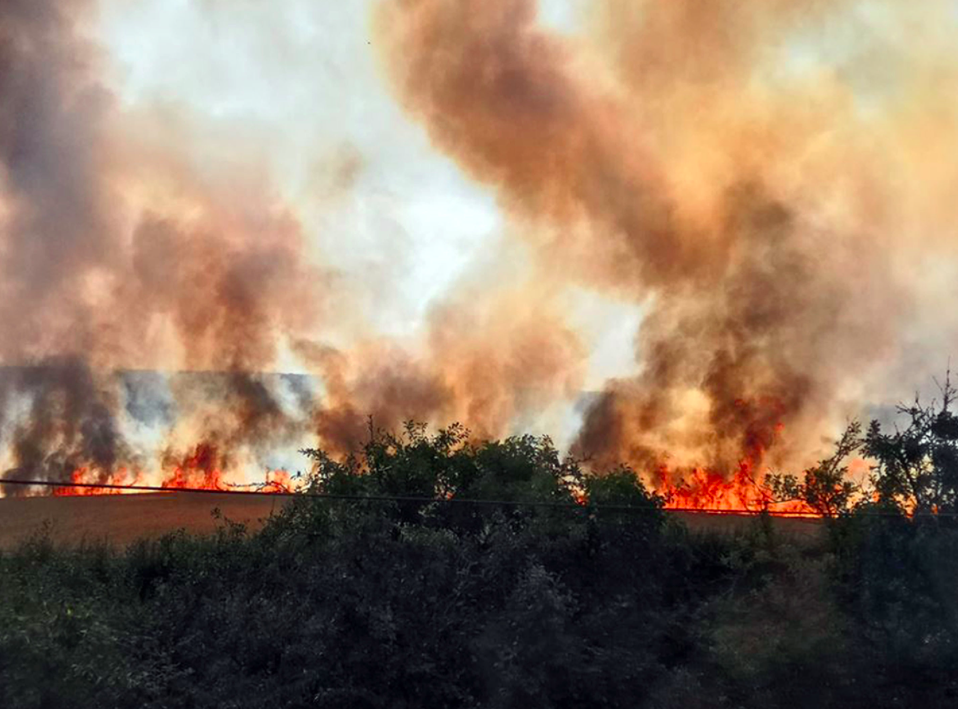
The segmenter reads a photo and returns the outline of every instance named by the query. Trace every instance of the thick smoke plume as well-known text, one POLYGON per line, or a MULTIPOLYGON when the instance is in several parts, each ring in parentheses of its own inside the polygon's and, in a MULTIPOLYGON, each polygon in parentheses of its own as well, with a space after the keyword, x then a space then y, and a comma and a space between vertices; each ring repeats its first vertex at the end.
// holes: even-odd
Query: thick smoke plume
POLYGON ((79 28, 92 3, 15 1, 0 5, 0 201, 2 208, 0 268, 0 355, 8 369, 0 382, 7 421, 2 434, 13 458, 7 477, 69 479, 74 468, 91 465, 99 481, 138 463, 119 423, 126 415, 122 390, 135 403, 138 379, 117 375, 119 368, 143 367, 220 373, 170 380, 173 399, 166 432, 169 457, 176 447, 217 446, 227 458, 237 449, 261 449, 285 443, 308 423, 287 412, 260 375, 271 366, 283 336, 315 317, 323 276, 304 264, 297 221, 269 199, 268 185, 196 175, 172 139, 161 149, 150 144, 154 132, 148 122, 121 113, 111 92, 98 82, 98 52, 81 38, 79 28), (26 423, 12 415, 26 405, 26 423))
MULTIPOLYGON (((110 0, 7 0, 0 4, 0 365, 0 444, 6 478, 132 480, 146 470, 173 484, 218 485, 221 477, 307 440, 336 452, 350 450, 367 435, 368 423, 391 428, 408 419, 463 423, 482 436, 557 422, 556 404, 571 405, 585 384, 592 346, 568 311, 582 290, 642 308, 633 375, 610 380, 592 398, 570 450, 600 465, 628 462, 642 470, 700 465, 727 474, 746 466, 803 464, 863 403, 863 386, 896 397, 902 372, 939 364, 958 340, 958 317, 933 304, 954 296, 958 222, 951 205, 958 163, 958 111, 953 4, 936 0, 906 10, 901 3, 803 0, 595 0, 576 35, 545 30, 535 0, 385 0, 375 3, 369 45, 396 100, 468 177, 493 192, 508 224, 493 257, 478 261, 428 311, 422 332, 389 338, 367 323, 357 292, 390 294, 390 282, 349 283, 318 254, 297 208, 251 149, 230 142, 182 106, 127 106, 108 83, 105 52, 88 39, 88 23, 110 0), (292 360, 312 377, 275 375, 292 360)), ((364 168, 360 157, 320 166, 316 183, 330 194, 348 193, 364 168)), ((224 12, 219 3, 205 3, 202 12, 224 12)))
MULTIPOLYGON (((906 97, 954 118, 954 110, 927 86, 932 70, 954 77, 954 54, 934 29, 936 21, 949 25, 947 5, 933 3, 916 14, 893 3, 813 2, 595 2, 591 40, 561 38, 540 28, 533 0, 474 1, 408 0, 383 5, 376 22, 391 80, 408 111, 424 123, 433 141, 477 179, 496 188, 502 207, 528 224, 527 236, 542 258, 572 280, 645 305, 648 313, 636 338, 638 377, 609 383, 587 414, 573 450, 605 463, 623 460, 644 466, 673 462, 730 470, 741 462, 800 460, 842 412, 844 390, 892 355, 906 318, 922 297, 896 266, 941 248, 937 234, 918 231, 933 224, 954 234, 954 224, 937 205, 912 203, 940 174, 921 174, 899 102, 906 97), (833 40, 851 56, 813 71, 789 70, 814 50, 834 51, 827 36, 813 48, 814 32, 836 25, 875 32, 833 40), (878 23, 903 17, 928 35, 922 48, 896 46, 879 34, 878 23), (885 41, 888 56, 865 56, 885 41)), ((953 151, 957 124, 938 122, 944 144, 953 151)))
MULTIPOLYGON (((346 451, 363 439, 368 415, 380 426, 394 426, 411 417, 432 421, 465 420, 478 433, 499 434, 523 415, 578 389, 582 347, 551 305, 532 288, 489 293, 477 286, 434 312, 423 351, 400 347, 373 335, 342 350, 322 343, 323 319, 357 317, 340 309, 332 315, 326 300, 338 277, 307 255, 300 223, 256 164, 236 145, 234 163, 204 162, 199 141, 207 135, 180 112, 126 110, 101 79, 103 58, 82 32, 96 2, 5 2, 0 10, 0 118, 2 321, 0 356, 10 372, 0 383, 4 405, 3 443, 8 456, 6 477, 72 480, 81 468, 86 481, 129 482, 143 465, 171 484, 216 485, 224 474, 315 436, 330 450, 346 451), (322 399, 304 381, 272 375, 284 346, 321 379, 322 399), (143 442, 142 428, 151 428, 154 438, 143 442)), ((338 163, 328 166, 332 181, 352 179, 338 163)))
POLYGON ((316 431, 327 447, 337 451, 352 450, 368 436, 369 416, 376 428, 394 429, 406 420, 438 422, 463 421, 476 436, 498 436, 531 412, 540 411, 553 401, 572 398, 582 382, 583 345, 563 322, 554 305, 529 284, 521 283, 491 295, 468 289, 432 313, 429 339, 417 357, 377 340, 346 354, 325 348, 303 348, 301 353, 323 377, 328 394, 325 404, 315 412, 316 431))

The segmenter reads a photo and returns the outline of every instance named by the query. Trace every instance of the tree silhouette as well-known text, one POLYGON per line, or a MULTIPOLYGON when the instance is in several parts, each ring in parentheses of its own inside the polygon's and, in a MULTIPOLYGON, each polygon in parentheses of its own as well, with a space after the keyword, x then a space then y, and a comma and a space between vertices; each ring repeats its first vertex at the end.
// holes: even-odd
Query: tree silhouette
POLYGON ((861 492, 861 486, 848 479, 849 469, 847 463, 850 456, 862 448, 864 444, 860 422, 854 421, 849 424, 836 444, 834 453, 805 471, 801 479, 793 475, 770 475, 767 482, 772 491, 774 498, 780 501, 800 500, 806 503, 812 510, 826 518, 832 518, 849 511, 861 492))
POLYGON ((939 385, 941 400, 924 406, 917 396, 913 404, 899 406, 897 411, 907 417, 908 424, 905 428, 886 433, 878 422, 872 421, 864 440, 864 452, 876 461, 872 481, 879 500, 912 514, 951 512, 958 510, 958 418, 951 410, 957 392, 952 384, 949 370, 943 383, 939 385))

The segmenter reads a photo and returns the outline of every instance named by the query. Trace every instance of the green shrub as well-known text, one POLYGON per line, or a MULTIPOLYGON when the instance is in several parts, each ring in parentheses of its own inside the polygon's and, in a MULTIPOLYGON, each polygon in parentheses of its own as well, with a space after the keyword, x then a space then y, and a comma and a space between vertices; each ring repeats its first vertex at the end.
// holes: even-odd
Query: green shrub
POLYGON ((200 538, 179 532, 117 550, 106 547, 57 548, 42 534, 0 557, 0 706, 211 707, 668 707, 947 706, 955 703, 958 534, 925 518, 910 520, 893 504, 842 513, 818 542, 791 541, 766 517, 738 534, 693 533, 670 518, 629 469, 588 475, 572 460, 561 460, 547 439, 527 437, 474 444, 456 427, 429 438, 421 427, 410 426, 402 437, 380 435, 362 452, 337 462, 317 451, 309 489, 341 498, 296 497, 256 533, 224 520, 217 534, 200 538), (491 497, 501 503, 477 506, 464 501, 491 497))

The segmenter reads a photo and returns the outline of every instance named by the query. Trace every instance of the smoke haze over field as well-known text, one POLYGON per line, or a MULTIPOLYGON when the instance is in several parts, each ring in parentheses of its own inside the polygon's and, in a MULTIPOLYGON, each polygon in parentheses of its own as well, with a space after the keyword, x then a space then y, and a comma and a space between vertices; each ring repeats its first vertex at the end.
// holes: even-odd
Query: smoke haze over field
POLYGON ((958 12, 954 2, 831 1, 555 0, 381 0, 340 4, 143 0, 9 0, 0 5, 0 430, 5 476, 67 479, 81 467, 93 479, 209 475, 211 465, 240 480, 250 471, 296 466, 295 448, 308 444, 344 451, 365 436, 367 417, 388 428, 409 417, 441 425, 458 419, 480 435, 556 431, 567 448, 602 465, 625 461, 647 471, 664 462, 731 472, 741 461, 794 466, 813 460, 848 417, 904 396, 942 368, 958 341, 958 318, 949 305, 958 295, 958 219, 951 194, 958 169, 958 52, 952 47, 958 12))

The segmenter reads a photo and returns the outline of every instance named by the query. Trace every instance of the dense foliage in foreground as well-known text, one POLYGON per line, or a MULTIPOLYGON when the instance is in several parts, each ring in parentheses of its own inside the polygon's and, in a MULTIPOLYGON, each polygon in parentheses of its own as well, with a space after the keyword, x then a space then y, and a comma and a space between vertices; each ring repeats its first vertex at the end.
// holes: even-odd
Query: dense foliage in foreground
POLYGON ((313 488, 345 495, 441 495, 446 498, 558 503, 554 506, 296 499, 255 534, 225 520, 220 533, 207 539, 174 534, 117 551, 105 547, 55 548, 42 535, 0 558, 0 707, 729 707, 954 706, 958 700, 958 533, 940 518, 908 517, 888 501, 837 510, 816 541, 790 541, 765 517, 737 534, 692 533, 662 512, 661 505, 627 469, 592 477, 558 456, 547 440, 526 437, 470 446, 456 428, 429 437, 413 426, 403 438, 378 437, 359 456, 339 463, 318 452, 313 488), (566 505, 587 496, 589 506, 566 505))

